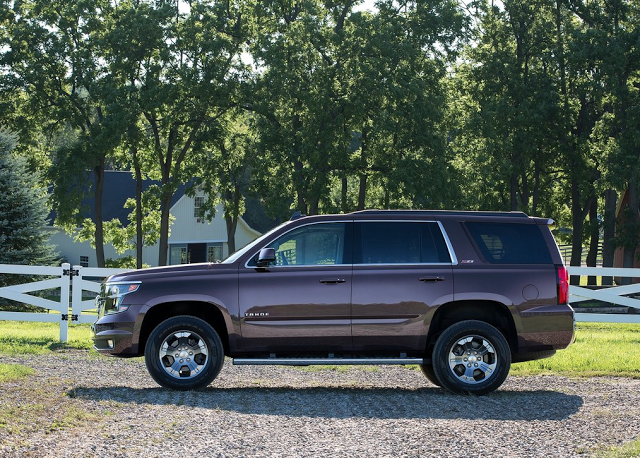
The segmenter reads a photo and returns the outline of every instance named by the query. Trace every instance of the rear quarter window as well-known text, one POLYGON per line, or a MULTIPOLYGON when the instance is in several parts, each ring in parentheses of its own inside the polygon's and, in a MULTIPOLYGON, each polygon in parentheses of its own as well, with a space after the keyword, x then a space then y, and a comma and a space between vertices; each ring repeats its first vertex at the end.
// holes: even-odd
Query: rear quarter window
POLYGON ((534 224, 500 223, 486 223, 466 222, 465 226, 478 249, 486 261, 492 264, 551 264, 552 260, 547 246, 539 227, 534 224))

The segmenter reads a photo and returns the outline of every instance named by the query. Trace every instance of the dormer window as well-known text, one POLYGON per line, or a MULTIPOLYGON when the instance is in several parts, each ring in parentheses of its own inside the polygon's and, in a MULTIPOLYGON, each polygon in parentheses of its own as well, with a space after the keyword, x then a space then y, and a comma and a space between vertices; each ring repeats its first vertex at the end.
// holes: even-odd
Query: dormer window
POLYGON ((205 197, 203 196, 196 196, 194 200, 194 216, 196 219, 198 224, 199 223, 205 223, 204 212, 205 197))

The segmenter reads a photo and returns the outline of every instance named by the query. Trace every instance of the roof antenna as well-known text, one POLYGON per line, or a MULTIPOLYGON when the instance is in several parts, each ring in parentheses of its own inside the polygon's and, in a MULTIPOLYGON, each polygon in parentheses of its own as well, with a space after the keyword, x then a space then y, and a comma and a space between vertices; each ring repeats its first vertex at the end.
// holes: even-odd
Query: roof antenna
POLYGON ((307 216, 303 214, 302 215, 301 211, 297 211, 291 216, 290 221, 296 220, 300 218, 307 216))

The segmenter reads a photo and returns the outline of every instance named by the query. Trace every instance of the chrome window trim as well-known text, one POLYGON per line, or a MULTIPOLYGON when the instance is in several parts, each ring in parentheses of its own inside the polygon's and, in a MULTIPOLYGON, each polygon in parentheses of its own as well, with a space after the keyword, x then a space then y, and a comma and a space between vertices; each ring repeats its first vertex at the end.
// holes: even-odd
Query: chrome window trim
MULTIPOLYGON (((315 221, 296 226, 285 232, 275 239, 269 242, 272 242, 292 231, 310 225, 336 223, 359 223, 382 222, 425 223, 437 224, 443 237, 449 253, 451 261, 450 263, 395 263, 351 264, 320 264, 298 265, 276 266, 269 266, 268 269, 293 268, 326 267, 348 267, 363 266, 367 267, 384 266, 453 266, 458 265, 458 260, 453 249, 449 236, 440 221, 419 219, 421 220, 412 220, 394 219, 392 220, 380 219, 370 220, 343 220, 321 221, 315 221)), ((255 270, 258 266, 249 266, 248 262, 254 258, 259 253, 262 248, 269 247, 265 245, 248 258, 244 265, 245 268, 255 270)))
POLYGON ((362 267, 389 266, 403 266, 407 267, 418 266, 452 266, 452 263, 424 263, 371 263, 353 264, 354 267, 362 267))
POLYGON ((449 237, 441 222, 442 221, 436 221, 440 229, 443 236, 450 255, 451 263, 451 265, 458 265, 458 260, 449 237))

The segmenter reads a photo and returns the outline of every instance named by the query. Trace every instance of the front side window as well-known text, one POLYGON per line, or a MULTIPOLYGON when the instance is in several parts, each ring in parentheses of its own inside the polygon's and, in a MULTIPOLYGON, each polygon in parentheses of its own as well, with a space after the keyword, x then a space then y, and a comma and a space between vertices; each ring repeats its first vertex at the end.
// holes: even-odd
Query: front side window
POLYGON ((451 259, 440 229, 437 223, 425 222, 363 222, 358 224, 356 230, 360 235, 355 255, 356 263, 367 264, 431 264, 450 263, 451 259))
MULTIPOLYGON (((345 223, 321 223, 307 225, 293 230, 285 234, 267 246, 275 248, 276 257, 275 266, 302 266, 325 265, 335 265, 345 263, 344 257, 345 245, 345 223)), ((255 265, 255 260, 251 263, 255 265)))

